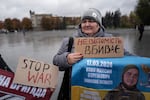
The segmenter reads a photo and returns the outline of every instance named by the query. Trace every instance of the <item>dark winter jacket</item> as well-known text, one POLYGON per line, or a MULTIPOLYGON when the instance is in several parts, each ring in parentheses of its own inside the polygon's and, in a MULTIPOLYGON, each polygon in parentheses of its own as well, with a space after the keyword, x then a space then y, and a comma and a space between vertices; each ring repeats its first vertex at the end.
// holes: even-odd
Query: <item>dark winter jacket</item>
POLYGON ((10 69, 12 68, 9 68, 9 67, 2 57, 0 53, 0 69, 7 70, 5 71, 14 72, 10 69))

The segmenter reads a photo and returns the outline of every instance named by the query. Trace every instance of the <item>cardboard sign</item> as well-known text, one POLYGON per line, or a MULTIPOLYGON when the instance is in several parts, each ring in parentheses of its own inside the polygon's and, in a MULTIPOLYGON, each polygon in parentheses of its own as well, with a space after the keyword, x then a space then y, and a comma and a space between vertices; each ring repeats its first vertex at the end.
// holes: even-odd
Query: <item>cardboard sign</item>
POLYGON ((118 58, 85 58, 80 61, 74 65, 73 64, 72 75, 71 87, 72 89, 72 100, 102 100, 106 97, 108 99, 104 99, 106 100, 110 100, 110 96, 112 100, 150 100, 150 58, 134 56, 124 56, 126 57, 118 58), (136 89, 134 89, 121 91, 123 90, 115 90, 116 88, 119 89, 118 88, 123 81, 123 75, 124 77, 124 81, 127 80, 128 84, 132 84, 135 85, 136 83, 136 89), (133 67, 138 69, 138 71, 134 69, 129 71, 130 68, 134 68, 133 67), (124 74, 126 70, 126 77, 124 74), (140 91, 136 91, 137 88, 140 91), (123 99, 117 99, 119 98, 125 98, 123 99), (144 98, 146 99, 142 99, 142 97, 144 98), (127 74, 128 72, 128 76, 127 77, 127 74), (129 75, 133 75, 131 76, 129 76, 129 75))
POLYGON ((14 73, 3 70, 0 69, 0 100, 9 100, 7 99, 12 100, 50 100, 50 96, 51 98, 53 91, 54 93, 54 89, 47 88, 46 90, 46 88, 42 88, 30 86, 18 84, 12 83, 14 77, 14 73))
POLYGON ((124 53, 123 44, 123 39, 120 37, 91 37, 87 38, 87 37, 85 38, 75 38, 75 52, 77 52, 82 53, 84 57, 88 58, 99 57, 123 57, 124 53))
POLYGON ((32 86, 46 88, 55 88, 57 84, 58 74, 58 67, 56 67, 56 66, 44 63, 44 62, 31 59, 23 57, 22 56, 19 60, 19 61, 16 71, 14 79, 13 83, 14 81, 14 83, 18 83, 20 84, 32 86))

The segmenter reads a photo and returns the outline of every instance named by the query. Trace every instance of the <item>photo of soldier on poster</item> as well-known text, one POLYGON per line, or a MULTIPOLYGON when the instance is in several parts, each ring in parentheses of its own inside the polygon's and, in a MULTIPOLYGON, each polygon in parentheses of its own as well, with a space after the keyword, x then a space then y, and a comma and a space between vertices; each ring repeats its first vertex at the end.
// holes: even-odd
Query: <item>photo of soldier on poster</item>
POLYGON ((130 65, 126 65, 123 70, 121 78, 122 78, 122 79, 118 86, 114 89, 108 92, 105 96, 103 100, 145 100, 144 94, 140 91, 137 87, 138 82, 140 73, 139 69, 136 65, 132 64, 128 64, 130 65))

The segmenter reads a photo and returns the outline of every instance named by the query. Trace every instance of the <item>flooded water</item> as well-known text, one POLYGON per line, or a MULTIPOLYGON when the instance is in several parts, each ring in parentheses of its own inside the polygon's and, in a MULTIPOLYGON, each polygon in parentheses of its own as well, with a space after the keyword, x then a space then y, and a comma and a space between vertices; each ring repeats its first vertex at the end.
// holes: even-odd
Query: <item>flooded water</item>
MULTIPOLYGON (((75 30, 63 30, 59 31, 50 31, 32 32, 28 32, 24 34, 22 33, 14 33, 4 34, 0 34, 0 53, 6 62, 14 72, 15 72, 17 64, 18 64, 18 60, 20 56, 28 57, 39 60, 39 61, 43 61, 47 63, 52 63, 52 59, 55 54, 60 47, 62 40, 64 37, 73 36, 71 35, 77 31, 75 30)), ((114 30, 109 30, 106 32, 111 33, 115 36, 122 36, 124 40, 124 46, 128 51, 137 55, 146 57, 150 57, 150 44, 149 46, 150 40, 150 30, 148 30, 144 31, 144 33, 142 41, 138 41, 138 38, 139 34, 137 30, 131 29, 118 29, 114 30)), ((56 100, 57 95, 59 90, 60 84, 62 80, 63 75, 62 71, 59 76, 59 82, 58 86, 51 99, 52 100, 56 100)))

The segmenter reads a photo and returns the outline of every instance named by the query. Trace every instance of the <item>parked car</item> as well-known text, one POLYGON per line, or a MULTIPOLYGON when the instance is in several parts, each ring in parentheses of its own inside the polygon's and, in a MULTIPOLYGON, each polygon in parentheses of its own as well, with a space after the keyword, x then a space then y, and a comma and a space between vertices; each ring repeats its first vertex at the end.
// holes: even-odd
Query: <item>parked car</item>
POLYGON ((0 33, 7 33, 10 32, 6 29, 2 29, 1 28, 0 33))

